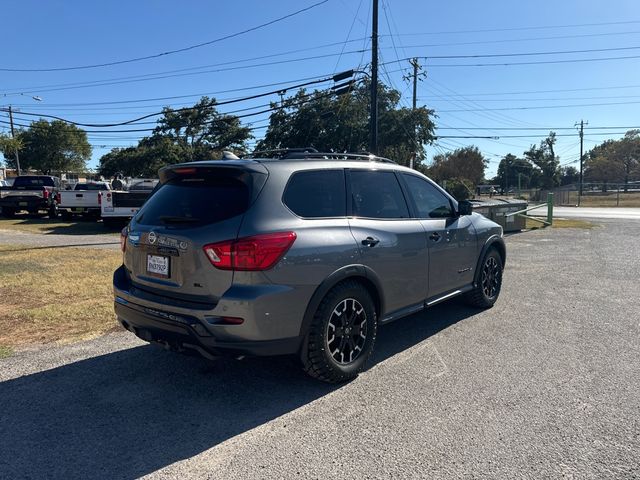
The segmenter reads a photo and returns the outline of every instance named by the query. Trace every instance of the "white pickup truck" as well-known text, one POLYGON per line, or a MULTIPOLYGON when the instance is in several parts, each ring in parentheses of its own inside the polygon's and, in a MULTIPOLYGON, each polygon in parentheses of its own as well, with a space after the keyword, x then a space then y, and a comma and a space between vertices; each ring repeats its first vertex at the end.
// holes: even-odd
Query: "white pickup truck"
POLYGON ((72 191, 60 191, 57 195, 58 210, 64 218, 71 218, 73 214, 82 215, 92 215, 96 217, 100 215, 100 208, 99 193, 112 190, 107 182, 88 182, 86 183, 77 183, 72 191))
POLYGON ((140 180, 132 182, 126 191, 117 190, 105 191, 101 192, 99 197, 101 210, 100 213, 105 227, 109 227, 118 226, 125 223, 134 216, 150 195, 160 180, 151 179, 153 180, 140 180))

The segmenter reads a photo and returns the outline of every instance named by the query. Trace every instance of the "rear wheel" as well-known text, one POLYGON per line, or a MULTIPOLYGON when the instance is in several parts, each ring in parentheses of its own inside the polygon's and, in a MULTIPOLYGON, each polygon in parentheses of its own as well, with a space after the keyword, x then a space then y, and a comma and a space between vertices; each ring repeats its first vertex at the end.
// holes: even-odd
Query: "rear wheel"
POLYGON ((48 210, 48 215, 50 219, 54 219, 58 217, 58 212, 59 214, 57 203, 56 205, 55 203, 51 205, 48 210))
POLYGON ((331 383, 336 383, 355 378, 363 369, 373 349, 377 332, 377 324, 375 306, 369 293, 363 285, 354 281, 346 281, 333 288, 322 301, 313 319, 301 353, 301 359, 306 373, 321 380, 331 383))
POLYGON ((480 308, 489 308, 493 306, 499 295, 501 288, 503 268, 502 261, 500 255, 495 248, 491 248, 486 254, 482 261, 479 274, 479 278, 477 287, 465 296, 465 300, 469 305, 480 308))

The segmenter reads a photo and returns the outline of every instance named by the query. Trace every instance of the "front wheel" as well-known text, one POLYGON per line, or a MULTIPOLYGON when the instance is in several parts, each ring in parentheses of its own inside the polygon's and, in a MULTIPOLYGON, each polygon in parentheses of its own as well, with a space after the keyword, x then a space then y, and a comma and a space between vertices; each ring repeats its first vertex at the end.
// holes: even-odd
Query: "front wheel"
POLYGON ((322 301, 313 319, 301 353, 301 359, 306 373, 325 382, 334 383, 342 382, 356 377, 364 368, 367 360, 373 349, 377 333, 377 324, 375 307, 370 294, 362 284, 354 281, 346 281, 333 288, 322 301))
POLYGON ((487 253, 483 259, 480 268, 478 284, 475 288, 465 296, 465 300, 469 305, 480 308, 491 308, 495 303, 501 290, 503 267, 500 255, 495 248, 491 248, 487 253))

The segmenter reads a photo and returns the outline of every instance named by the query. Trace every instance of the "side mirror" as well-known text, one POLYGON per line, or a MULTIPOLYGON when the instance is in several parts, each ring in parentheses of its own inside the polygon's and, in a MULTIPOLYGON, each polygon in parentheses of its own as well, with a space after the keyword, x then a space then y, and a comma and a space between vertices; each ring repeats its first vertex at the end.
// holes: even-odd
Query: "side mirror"
POLYGON ((472 203, 466 200, 458 202, 458 215, 461 216, 467 215, 471 215, 473 211, 473 207, 472 203))

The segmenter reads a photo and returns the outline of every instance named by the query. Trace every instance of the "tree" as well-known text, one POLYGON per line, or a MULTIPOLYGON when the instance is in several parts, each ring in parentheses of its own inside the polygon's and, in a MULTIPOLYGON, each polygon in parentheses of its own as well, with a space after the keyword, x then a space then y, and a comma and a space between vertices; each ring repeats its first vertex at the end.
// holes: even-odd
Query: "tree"
MULTIPOLYGON (((283 100, 282 104, 272 103, 272 108, 278 108, 270 116, 269 125, 264 139, 259 142, 257 149, 264 150, 294 147, 314 147, 320 151, 339 152, 360 152, 369 150, 369 127, 370 83, 363 82, 344 95, 339 95, 318 91, 308 93, 303 89, 295 95, 283 100)), ((432 142, 434 125, 431 119, 434 112, 424 107, 413 110, 399 106, 401 93, 380 84, 378 94, 378 153, 407 166, 412 153, 417 147, 417 165, 425 158, 423 145, 432 142)))
POLYGON ((428 169, 428 174, 435 180, 440 183, 454 179, 458 179, 466 184, 471 184, 472 189, 483 181, 485 168, 488 162, 476 146, 467 146, 469 147, 460 148, 442 155, 437 155, 433 158, 433 162, 428 169))
POLYGON ((151 136, 142 138, 136 147, 116 148, 101 157, 98 171, 103 176, 110 177, 117 173, 133 177, 155 177, 159 169, 167 165, 197 160, 220 159, 224 150, 246 151, 246 141, 251 137, 250 128, 241 126, 238 117, 217 113, 215 98, 202 97, 200 101, 191 108, 175 110, 168 108, 163 109, 163 115, 158 121, 158 125, 151 136))
MULTIPOLYGON (((22 170, 33 169, 48 174, 55 172, 85 170, 86 162, 90 158, 92 149, 85 131, 73 125, 57 120, 51 122, 41 119, 31 123, 27 129, 16 132, 15 138, 22 146, 20 153, 20 165, 22 170)), ((2 150, 9 167, 16 168, 16 163, 12 147, 3 141, 2 150)))
POLYGON ((579 182, 580 174, 576 168, 572 166, 562 167, 560 170, 560 184, 564 186, 564 185, 568 185, 575 184, 579 182))
POLYGON ((585 168, 585 178, 592 181, 607 183, 612 182, 624 182, 626 192, 629 181, 640 178, 640 130, 629 130, 622 139, 616 140, 607 140, 595 147, 586 155, 585 168))
POLYGON ((159 118, 158 125, 154 131, 154 137, 166 137, 182 148, 185 155, 182 161, 206 160, 220 157, 223 150, 236 150, 244 151, 246 147, 246 142, 251 137, 251 129, 241 126, 240 119, 236 116, 222 114, 217 111, 215 98, 209 98, 205 96, 191 108, 174 110, 165 106, 163 110, 163 117, 159 118))
POLYGON ((522 188, 529 188, 532 180, 534 167, 527 159, 519 158, 510 153, 501 159, 494 182, 502 187, 506 191, 513 187, 518 186, 522 188))
POLYGON ((6 163, 11 163, 15 164, 15 152, 19 151, 23 148, 23 144, 19 138, 14 138, 8 135, 4 134, 0 134, 0 152, 2 152, 6 159, 10 158, 12 160, 6 163))
POLYGON ((555 132, 550 132, 548 137, 540 142, 540 146, 532 145, 528 151, 524 152, 525 158, 537 167, 541 173, 538 187, 549 190, 559 185, 560 181, 559 161, 555 154, 554 148, 556 141, 556 136, 555 132))

